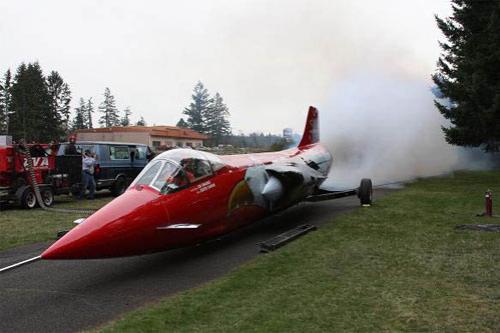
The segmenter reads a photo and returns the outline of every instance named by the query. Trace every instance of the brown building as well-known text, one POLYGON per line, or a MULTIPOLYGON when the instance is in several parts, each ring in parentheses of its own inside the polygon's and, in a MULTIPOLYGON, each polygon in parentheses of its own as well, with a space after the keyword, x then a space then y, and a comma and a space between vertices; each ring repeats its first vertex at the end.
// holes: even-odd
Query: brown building
POLYGON ((80 129, 75 132, 78 141, 100 141, 123 142, 129 142, 146 144, 155 149, 162 149, 176 147, 199 147, 203 146, 203 141, 209 138, 205 135, 193 130, 171 126, 131 126, 129 127, 116 127, 85 129, 80 129))

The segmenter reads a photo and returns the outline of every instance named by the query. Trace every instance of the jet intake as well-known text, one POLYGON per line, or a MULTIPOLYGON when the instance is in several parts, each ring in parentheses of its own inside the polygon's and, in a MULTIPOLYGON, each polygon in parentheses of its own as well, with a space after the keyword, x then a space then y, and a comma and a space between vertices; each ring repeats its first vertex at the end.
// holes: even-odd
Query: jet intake
POLYGON ((270 176, 267 182, 263 188, 261 193, 266 199, 272 203, 276 203, 282 196, 284 191, 283 190, 283 186, 280 180, 274 176, 270 176))

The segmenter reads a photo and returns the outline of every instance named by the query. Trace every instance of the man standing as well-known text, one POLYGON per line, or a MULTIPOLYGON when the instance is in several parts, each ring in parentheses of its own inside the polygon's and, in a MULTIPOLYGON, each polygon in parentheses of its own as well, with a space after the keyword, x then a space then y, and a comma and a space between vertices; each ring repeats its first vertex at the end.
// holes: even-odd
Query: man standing
POLYGON ((76 142, 76 137, 73 135, 72 134, 69 138, 69 143, 65 148, 65 150, 64 154, 67 155, 79 155, 79 153, 75 144, 76 142))
POLYGON ((80 199, 83 199, 87 188, 89 188, 89 194, 88 199, 93 200, 94 196, 96 185, 94 178, 94 168, 96 163, 95 159, 89 150, 85 150, 82 160, 82 188, 80 192, 80 199))

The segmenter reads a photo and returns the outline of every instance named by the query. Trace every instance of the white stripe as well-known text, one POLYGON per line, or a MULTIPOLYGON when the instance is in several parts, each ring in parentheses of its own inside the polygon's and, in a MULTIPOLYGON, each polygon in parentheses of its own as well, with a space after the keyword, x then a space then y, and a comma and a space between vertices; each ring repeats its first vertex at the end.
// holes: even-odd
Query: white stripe
POLYGON ((201 226, 201 224, 173 224, 171 225, 158 227, 156 228, 162 230, 165 229, 195 229, 201 226))

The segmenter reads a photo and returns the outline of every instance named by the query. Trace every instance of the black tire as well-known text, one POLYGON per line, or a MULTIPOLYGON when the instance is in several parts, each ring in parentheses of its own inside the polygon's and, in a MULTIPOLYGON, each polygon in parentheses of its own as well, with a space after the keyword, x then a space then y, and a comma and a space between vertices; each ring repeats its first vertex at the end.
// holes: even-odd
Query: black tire
POLYGON ((127 183, 125 177, 121 177, 118 177, 113 184, 110 190, 111 190, 112 195, 116 197, 124 193, 127 187, 127 183))
POLYGON ((360 186, 358 190, 358 196, 360 200, 361 205, 371 205, 372 201, 373 194, 372 183, 371 179, 366 178, 361 180, 360 186))
POLYGON ((35 194, 31 187, 27 187, 23 192, 21 199, 21 203, 22 207, 28 209, 32 209, 36 207, 37 206, 37 202, 35 194))
POLYGON ((81 190, 81 185, 79 184, 73 184, 70 189, 70 191, 73 197, 79 197, 81 190))
POLYGON ((43 202, 46 207, 51 207, 54 201, 54 194, 52 188, 48 187, 48 188, 41 189, 41 195, 43 202))

